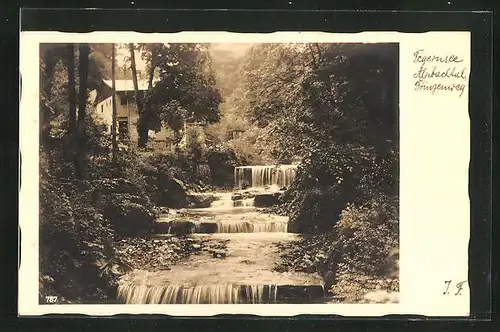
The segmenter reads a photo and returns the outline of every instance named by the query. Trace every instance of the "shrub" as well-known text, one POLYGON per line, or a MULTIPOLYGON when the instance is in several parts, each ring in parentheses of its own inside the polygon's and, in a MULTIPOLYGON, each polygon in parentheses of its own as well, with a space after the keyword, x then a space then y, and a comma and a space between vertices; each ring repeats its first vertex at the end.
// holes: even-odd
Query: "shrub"
POLYGON ((105 218, 109 220, 118 234, 121 235, 132 236, 139 235, 150 230, 154 224, 155 216, 153 212, 153 206, 149 199, 140 188, 130 181, 122 178, 116 179, 104 179, 93 182, 92 198, 95 205, 102 209, 105 218))
POLYGON ((370 149, 356 148, 352 146, 340 147, 333 146, 326 148, 319 148, 316 152, 306 156, 299 166, 295 180, 287 191, 284 198, 288 204, 290 217, 289 232, 306 233, 312 233, 329 231, 339 219, 344 208, 349 204, 359 204, 370 200, 380 195, 387 195, 392 196, 397 195, 398 181, 398 174, 395 154, 391 154, 381 157, 370 149))
POLYGON ((212 184, 219 187, 232 187, 234 184, 234 167, 238 166, 239 162, 237 157, 235 153, 229 146, 223 145, 211 146, 211 148, 207 154, 207 161, 211 176, 212 180, 212 184))
POLYGON ((91 200, 88 190, 71 190, 74 185, 49 181, 42 176, 40 183, 40 289, 41 300, 46 295, 58 295, 61 301, 86 302, 106 299, 111 291, 113 280, 102 276, 102 268, 108 262, 114 258, 113 243, 114 233, 108 220, 101 214, 99 210, 88 204, 91 200))
POLYGON ((341 218, 335 226, 334 230, 337 236, 337 250, 341 253, 342 263, 348 266, 358 272, 370 275, 384 276, 388 276, 394 273, 397 268, 397 254, 399 246, 399 228, 398 205, 397 199, 382 196, 371 200, 363 204, 357 206, 349 205, 342 213, 341 218))
POLYGON ((304 235, 300 240, 277 245, 283 252, 280 260, 274 268, 279 272, 295 271, 302 272, 316 272, 323 276, 327 290, 331 285, 335 297, 340 298, 344 301, 359 302, 368 291, 378 289, 397 291, 399 287, 399 269, 398 265, 399 239, 398 204, 397 199, 381 196, 363 204, 355 205, 349 205, 342 213, 341 218, 331 230, 322 234, 312 235, 304 235))
POLYGON ((180 167, 175 166, 176 160, 183 159, 171 154, 156 153, 145 157, 143 161, 140 165, 140 172, 144 178, 146 191, 154 204, 161 206, 165 206, 173 208, 179 208, 187 205, 187 196, 186 192, 188 189, 180 179, 186 178, 184 172, 180 167))

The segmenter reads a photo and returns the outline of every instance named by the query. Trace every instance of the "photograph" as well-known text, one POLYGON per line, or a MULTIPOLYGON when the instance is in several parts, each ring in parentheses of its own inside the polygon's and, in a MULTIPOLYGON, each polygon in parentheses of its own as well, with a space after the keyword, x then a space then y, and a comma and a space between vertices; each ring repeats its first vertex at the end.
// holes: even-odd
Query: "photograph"
POLYGON ((39 43, 39 304, 386 304, 399 302, 399 46, 398 42, 362 43, 244 42, 202 43, 136 42, 132 39, 127 43, 39 43))

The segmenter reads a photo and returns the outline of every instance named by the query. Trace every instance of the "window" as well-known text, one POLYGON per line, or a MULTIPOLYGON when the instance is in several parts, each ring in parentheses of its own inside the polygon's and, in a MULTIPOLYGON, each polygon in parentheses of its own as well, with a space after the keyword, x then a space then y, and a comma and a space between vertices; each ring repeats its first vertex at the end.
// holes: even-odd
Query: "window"
POLYGON ((118 121, 118 136, 119 140, 127 140, 129 139, 128 120, 126 117, 124 118, 119 118, 118 121))
POLYGON ((125 94, 119 94, 120 100, 120 105, 126 105, 127 103, 127 99, 125 94))
POLYGON ((103 110, 104 104, 101 104, 101 113, 103 113, 103 110))

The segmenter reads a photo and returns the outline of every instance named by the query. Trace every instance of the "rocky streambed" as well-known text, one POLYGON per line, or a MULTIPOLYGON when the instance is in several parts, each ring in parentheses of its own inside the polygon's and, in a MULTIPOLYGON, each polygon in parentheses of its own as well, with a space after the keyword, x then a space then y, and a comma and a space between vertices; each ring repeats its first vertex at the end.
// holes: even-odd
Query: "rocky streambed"
POLYGON ((198 255, 202 253, 206 253, 215 258, 224 258, 227 253, 227 240, 222 240, 202 238, 182 237, 165 235, 142 238, 125 238, 118 241, 116 248, 116 254, 120 256, 121 261, 125 264, 132 270, 142 270, 155 271, 168 270, 174 265, 182 261, 187 259, 192 255, 198 255))

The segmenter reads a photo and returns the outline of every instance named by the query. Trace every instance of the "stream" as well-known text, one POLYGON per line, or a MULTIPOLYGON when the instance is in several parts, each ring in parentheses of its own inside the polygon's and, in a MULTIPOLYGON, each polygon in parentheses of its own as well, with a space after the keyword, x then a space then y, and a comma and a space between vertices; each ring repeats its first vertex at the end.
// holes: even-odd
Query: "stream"
POLYGON ((213 255, 207 252, 200 252, 166 270, 153 272, 141 270, 134 270, 120 279, 118 290, 118 299, 121 303, 134 304, 215 304, 262 303, 324 303, 323 279, 318 275, 294 272, 280 273, 272 270, 280 256, 275 244, 296 240, 298 235, 287 232, 288 217, 262 213, 254 205, 255 197, 262 194, 269 195, 279 193, 279 188, 283 183, 290 184, 296 172, 290 171, 291 167, 281 168, 272 173, 270 166, 252 166, 249 171, 235 169, 236 188, 246 180, 253 186, 244 190, 245 195, 237 197, 232 193, 222 192, 211 193, 217 198, 208 208, 186 209, 181 210, 195 225, 194 233, 188 236, 224 241, 228 244, 225 256, 213 255))

